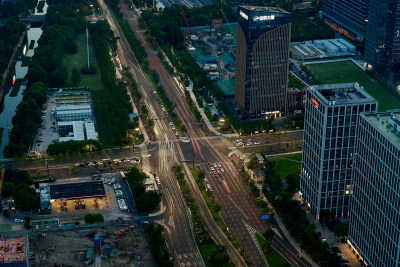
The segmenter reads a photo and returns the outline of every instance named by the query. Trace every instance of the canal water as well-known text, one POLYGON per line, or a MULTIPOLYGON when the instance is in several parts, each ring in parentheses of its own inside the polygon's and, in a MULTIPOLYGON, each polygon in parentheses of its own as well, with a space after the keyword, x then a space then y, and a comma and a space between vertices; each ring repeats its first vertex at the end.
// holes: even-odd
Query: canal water
MULTIPOLYGON (((17 106, 21 101, 23 97, 23 93, 26 88, 25 83, 21 85, 17 95, 13 97, 9 96, 12 91, 11 87, 4 99, 4 108, 0 115, 0 128, 3 128, 3 130, 0 147, 0 158, 4 158, 3 152, 5 147, 9 142, 9 134, 12 129, 12 117, 15 115, 17 106)), ((22 46, 24 51, 26 52, 25 56, 32 57, 34 54, 34 50, 37 46, 37 42, 42 34, 42 29, 33 27, 27 31, 26 38, 27 42, 24 42, 22 46), (31 49, 28 48, 32 40, 34 40, 36 45, 31 49)), ((22 67, 22 57, 16 61, 15 68, 15 73, 16 79, 24 78, 28 70, 28 66, 22 67)), ((36 13, 36 9, 34 14, 44 15, 47 11, 48 6, 46 2, 42 13, 36 13)))

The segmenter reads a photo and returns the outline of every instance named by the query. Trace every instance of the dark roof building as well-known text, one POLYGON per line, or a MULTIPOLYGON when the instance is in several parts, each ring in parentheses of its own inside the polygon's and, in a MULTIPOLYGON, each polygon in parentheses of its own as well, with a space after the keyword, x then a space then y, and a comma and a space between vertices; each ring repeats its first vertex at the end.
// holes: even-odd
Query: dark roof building
POLYGON ((322 16, 325 23, 335 30, 354 40, 356 39, 361 40, 365 38, 368 21, 369 5, 370 0, 327 0, 322 2, 322 16))
POLYGON ((237 50, 235 96, 236 107, 243 118, 260 118, 266 115, 283 116, 287 111, 287 92, 289 61, 290 30, 291 26, 291 17, 290 13, 280 8, 272 7, 246 6, 238 6, 238 13, 237 42, 237 50))
POLYGON ((393 67, 399 67, 400 63, 400 5, 398 0, 370 0, 370 7, 366 40, 365 57, 366 62, 374 66, 378 64, 383 64, 393 67))
POLYGON ((53 184, 49 186, 50 194, 50 200, 61 200, 80 199, 84 198, 105 197, 106 195, 104 185, 102 181, 91 181, 89 182, 74 183, 58 184, 53 184))

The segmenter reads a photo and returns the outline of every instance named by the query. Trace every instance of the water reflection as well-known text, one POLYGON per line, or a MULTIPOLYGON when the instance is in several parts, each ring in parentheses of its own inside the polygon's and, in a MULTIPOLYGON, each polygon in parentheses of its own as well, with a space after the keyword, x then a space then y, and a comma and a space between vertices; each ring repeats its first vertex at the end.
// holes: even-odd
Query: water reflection
MULTIPOLYGON (((20 88, 17 95, 13 97, 9 96, 12 91, 12 88, 9 89, 4 99, 4 108, 0 115, 0 128, 3 128, 3 132, 1 140, 0 151, 0 158, 4 158, 3 152, 5 147, 9 141, 9 133, 12 128, 12 118, 15 114, 16 109, 18 105, 21 101, 23 97, 23 93, 26 88, 25 84, 21 84, 20 88)), ((37 42, 42 34, 42 28, 30 28, 27 32, 27 45, 26 47, 27 51, 26 56, 31 58, 34 54, 34 50, 37 46, 37 42), (28 47, 32 40, 34 40, 35 44, 33 48, 29 49, 28 47)), ((24 78, 28 71, 28 67, 22 67, 22 61, 18 60, 15 65, 15 79, 24 78)), ((47 11, 47 3, 44 8, 44 11, 47 11)))

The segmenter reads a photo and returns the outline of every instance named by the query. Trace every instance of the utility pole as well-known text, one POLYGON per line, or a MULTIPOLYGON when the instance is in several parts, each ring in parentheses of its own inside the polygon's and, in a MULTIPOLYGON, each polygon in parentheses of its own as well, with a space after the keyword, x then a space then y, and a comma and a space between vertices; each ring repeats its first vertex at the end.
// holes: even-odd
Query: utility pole
POLYGON ((90 64, 89 59, 89 48, 88 44, 89 32, 87 27, 86 28, 87 45, 87 49, 88 63, 88 71, 89 69, 90 64))

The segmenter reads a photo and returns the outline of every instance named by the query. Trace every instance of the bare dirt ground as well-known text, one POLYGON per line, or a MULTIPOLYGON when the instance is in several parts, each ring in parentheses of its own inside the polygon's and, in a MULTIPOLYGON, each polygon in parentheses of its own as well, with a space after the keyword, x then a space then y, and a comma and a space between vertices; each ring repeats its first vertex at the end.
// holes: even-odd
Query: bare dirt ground
POLYGON ((135 228, 124 226, 105 226, 97 229, 57 232, 47 232, 45 238, 35 234, 29 237, 29 243, 30 251, 34 252, 35 261, 30 266, 56 266, 53 264, 63 264, 76 267, 83 266, 87 266, 87 250, 94 247, 94 236, 97 232, 101 234, 101 257, 94 256, 93 266, 117 267, 134 266, 141 266, 141 258, 143 261, 143 266, 154 266, 154 262, 142 229, 139 224, 135 224, 135 228), (125 232, 120 235, 118 244, 114 241, 121 232, 125 232))

